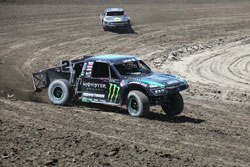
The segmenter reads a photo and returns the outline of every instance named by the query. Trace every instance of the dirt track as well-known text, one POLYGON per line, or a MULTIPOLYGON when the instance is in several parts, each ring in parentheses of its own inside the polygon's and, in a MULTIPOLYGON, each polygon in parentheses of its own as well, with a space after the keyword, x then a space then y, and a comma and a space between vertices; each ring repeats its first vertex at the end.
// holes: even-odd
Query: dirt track
POLYGON ((246 1, 234 1, 226 0, 218 2, 214 1, 205 2, 196 0, 187 3, 183 0, 154 3, 150 1, 115 1, 109 0, 104 6, 101 1, 77 2, 58 1, 54 0, 50 5, 45 0, 43 4, 5 3, 0 3, 0 138, 0 166, 133 166, 250 166, 250 124, 250 78, 250 3, 246 1), (101 105, 95 106, 85 104, 77 106, 59 107, 47 103, 46 90, 38 94, 33 92, 30 74, 43 68, 53 66, 61 59, 70 59, 79 58, 85 55, 95 55, 113 53, 129 54, 138 56, 152 67, 154 71, 177 74, 185 78, 190 83, 190 89, 182 93, 185 100, 185 108, 183 113, 175 118, 167 119, 159 107, 151 108, 152 113, 146 118, 139 119, 130 117, 124 108, 115 108, 101 105), (104 32, 100 26, 99 15, 104 8, 115 5, 126 9, 128 15, 132 18, 134 33, 127 34, 120 32, 104 32))

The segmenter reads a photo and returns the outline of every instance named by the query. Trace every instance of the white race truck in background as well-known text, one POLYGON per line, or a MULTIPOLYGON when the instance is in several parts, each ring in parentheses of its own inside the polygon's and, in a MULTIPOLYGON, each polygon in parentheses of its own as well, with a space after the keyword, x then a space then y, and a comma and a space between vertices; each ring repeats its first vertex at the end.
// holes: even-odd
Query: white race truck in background
POLYGON ((107 31, 112 28, 115 29, 124 29, 128 32, 132 31, 131 30, 131 25, 130 18, 125 14, 124 9, 120 8, 107 8, 106 10, 105 8, 103 15, 102 13, 100 17, 101 19, 101 23, 103 27, 104 31, 107 31))

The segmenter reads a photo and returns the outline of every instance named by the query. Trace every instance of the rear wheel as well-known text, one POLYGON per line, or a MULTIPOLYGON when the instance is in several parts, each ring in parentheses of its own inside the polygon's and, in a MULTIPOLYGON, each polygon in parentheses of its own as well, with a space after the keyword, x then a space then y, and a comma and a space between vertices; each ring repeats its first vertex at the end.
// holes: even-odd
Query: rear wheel
POLYGON ((167 115, 169 117, 171 117, 179 114, 183 111, 184 105, 183 99, 180 93, 178 91, 177 93, 171 94, 168 95, 167 100, 162 103, 161 106, 163 110, 167 115))
POLYGON ((136 117, 141 117, 147 114, 149 110, 149 104, 148 97, 143 93, 139 91, 130 91, 127 98, 127 108, 130 115, 136 117))
POLYGON ((60 105, 67 105, 70 101, 72 98, 73 93, 72 92, 72 88, 68 81, 64 79, 58 79, 56 80, 55 80, 51 83, 50 84, 48 90, 48 95, 49 99, 53 104, 60 105))

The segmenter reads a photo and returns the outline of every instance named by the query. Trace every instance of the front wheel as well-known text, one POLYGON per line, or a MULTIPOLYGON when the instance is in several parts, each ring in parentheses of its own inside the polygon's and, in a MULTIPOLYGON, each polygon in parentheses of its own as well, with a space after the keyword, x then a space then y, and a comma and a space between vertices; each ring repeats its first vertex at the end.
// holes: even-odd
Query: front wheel
POLYGON ((139 91, 130 91, 127 98, 127 108, 130 115, 136 117, 141 117, 145 115, 146 115, 149 110, 149 104, 148 97, 143 93, 139 91))
POLYGON ((126 27, 126 31, 129 33, 132 33, 132 29, 130 24, 129 23, 126 27))
POLYGON ((170 93, 167 97, 167 100, 162 103, 161 106, 163 110, 167 115, 169 117, 171 117, 179 114, 183 111, 184 105, 183 99, 180 93, 178 91, 177 93, 171 94, 170 93))
POLYGON ((58 79, 56 80, 55 80, 51 83, 50 84, 48 90, 48 95, 49 99, 53 104, 60 105, 67 105, 70 101, 72 98, 72 88, 69 82, 70 81, 68 81, 64 79, 58 79))
POLYGON ((103 30, 106 31, 108 31, 108 27, 107 26, 103 26, 103 30))

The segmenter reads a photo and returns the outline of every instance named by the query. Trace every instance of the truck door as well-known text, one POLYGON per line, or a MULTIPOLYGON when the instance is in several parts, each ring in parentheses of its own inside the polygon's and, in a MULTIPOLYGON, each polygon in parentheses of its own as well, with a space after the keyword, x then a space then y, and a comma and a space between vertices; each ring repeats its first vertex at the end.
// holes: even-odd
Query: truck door
POLYGON ((108 63, 102 62, 88 62, 83 79, 82 88, 82 101, 86 102, 107 103, 116 103, 120 102, 119 97, 120 88, 119 83, 119 79, 118 79, 113 75, 115 74, 112 75, 111 69, 108 63))
POLYGON ((120 88, 121 90, 120 84, 120 80, 114 71, 111 66, 109 66, 110 76, 110 78, 107 84, 108 84, 107 101, 107 102, 112 103, 114 103, 119 104, 121 101, 121 97, 120 92, 121 92, 120 88))

